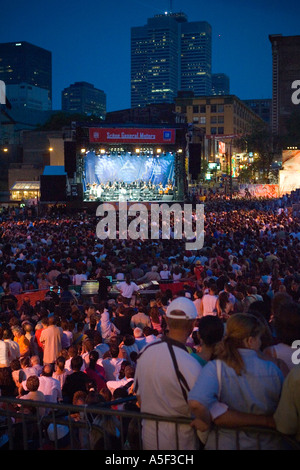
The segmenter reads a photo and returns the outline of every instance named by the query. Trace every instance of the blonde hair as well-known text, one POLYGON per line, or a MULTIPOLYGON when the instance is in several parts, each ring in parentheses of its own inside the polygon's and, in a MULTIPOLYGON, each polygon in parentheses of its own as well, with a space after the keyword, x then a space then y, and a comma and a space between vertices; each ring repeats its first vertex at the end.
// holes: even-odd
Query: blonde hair
POLYGON ((227 321, 226 326, 226 334, 221 342, 216 347, 216 354, 217 358, 223 360, 228 366, 233 368, 238 375, 241 375, 245 370, 245 365, 242 357, 238 349, 241 348, 245 348, 244 340, 250 337, 256 337, 264 332, 264 325, 256 316, 246 313, 233 314, 227 321))

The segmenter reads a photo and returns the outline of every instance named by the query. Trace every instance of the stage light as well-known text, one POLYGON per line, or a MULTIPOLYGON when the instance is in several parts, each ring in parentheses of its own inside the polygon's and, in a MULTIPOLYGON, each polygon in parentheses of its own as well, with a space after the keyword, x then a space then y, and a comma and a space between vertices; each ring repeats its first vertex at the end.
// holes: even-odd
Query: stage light
POLYGON ((105 154, 105 149, 101 149, 100 152, 101 154, 105 154))
POLYGON ((161 153, 161 149, 159 147, 156 151, 158 154, 161 153))
POLYGON ((178 153, 182 153, 182 149, 178 149, 178 153))
POLYGON ((138 154, 140 153, 140 149, 138 148, 134 151, 138 154))
POLYGON ((85 147, 84 149, 83 147, 81 150, 81 153, 85 153, 86 151, 85 147))

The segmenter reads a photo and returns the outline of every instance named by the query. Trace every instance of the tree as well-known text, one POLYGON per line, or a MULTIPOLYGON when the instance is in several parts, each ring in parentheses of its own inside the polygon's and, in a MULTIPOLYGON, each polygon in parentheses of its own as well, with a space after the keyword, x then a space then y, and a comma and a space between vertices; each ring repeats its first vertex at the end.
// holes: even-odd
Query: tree
POLYGON ((267 124, 263 123, 254 123, 251 131, 235 141, 235 146, 239 147, 243 151, 249 153, 257 154, 257 157, 252 165, 252 169, 262 174, 262 179, 264 183, 268 183, 270 178, 270 173, 272 170, 272 165, 275 153, 278 151, 278 145, 279 143, 272 133, 267 124))
POLYGON ((76 113, 72 114, 61 111, 58 112, 53 114, 45 124, 38 126, 38 130, 60 130, 64 127, 72 126, 71 125, 72 122, 99 123, 102 119, 94 115, 88 116, 84 114, 76 113))

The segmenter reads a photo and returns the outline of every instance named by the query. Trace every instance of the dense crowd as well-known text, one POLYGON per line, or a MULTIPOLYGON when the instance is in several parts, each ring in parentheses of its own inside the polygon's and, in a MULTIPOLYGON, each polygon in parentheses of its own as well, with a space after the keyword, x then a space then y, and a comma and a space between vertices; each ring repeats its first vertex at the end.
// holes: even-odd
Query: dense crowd
MULTIPOLYGON (((205 242, 202 250, 188 251, 185 247, 185 239, 175 240, 172 226, 169 240, 122 240, 98 239, 96 233, 97 217, 85 211, 73 214, 54 209, 42 215, 26 210, 4 210, 1 215, 0 264, 0 384, 2 396, 81 405, 92 404, 102 406, 120 398, 137 397, 139 401, 117 406, 165 415, 143 391, 144 370, 152 376, 157 374, 154 355, 141 373, 139 365, 156 343, 166 346, 165 338, 179 338, 188 355, 189 365, 181 373, 190 375, 190 397, 181 410, 170 400, 168 412, 171 416, 194 417, 193 427, 204 430, 208 422, 226 426, 226 416, 230 423, 230 410, 270 417, 277 409, 284 384, 296 367, 292 360, 293 342, 300 339, 300 219, 292 210, 292 202, 298 202, 298 196, 292 195, 283 199, 271 201, 208 201, 205 205, 205 242), (172 302, 185 298, 195 310, 188 319, 189 325, 185 337, 172 322, 172 302), (218 357, 222 359, 224 375, 222 403, 226 411, 213 413, 215 391, 212 385, 213 368, 218 357), (241 395, 239 378, 244 375, 249 381, 249 374, 260 378, 268 376, 258 389, 243 386, 243 393, 252 394, 252 404, 245 407, 241 395), (99 294, 90 298, 81 297, 79 288, 83 280, 99 280, 99 294), (167 289, 160 289, 150 297, 142 294, 141 284, 153 281, 169 284, 167 289), (45 292, 42 299, 32 303, 29 293, 37 290, 45 292), (258 336, 261 343, 256 347, 242 341, 258 336), (257 356, 245 357, 240 348, 257 352, 257 356), (235 354, 227 349, 230 337, 234 339, 235 354), (249 335, 237 340, 236 331, 245 333, 247 329, 249 335), (112 295, 112 285, 116 286, 119 295, 112 295), (245 315, 252 326, 242 324, 245 315), (258 363, 257 357, 263 357, 264 364, 258 363), (210 411, 208 420, 204 410, 210 411)), ((300 423, 291 429, 278 418, 270 424, 300 440, 300 423)), ((143 437, 145 446, 154 447, 150 429, 143 437)), ((128 428, 129 449, 138 445, 128 428)), ((118 431, 111 435, 114 448, 119 448, 118 431)), ((78 448, 86 448, 85 437, 78 436, 78 448)), ((180 448, 184 449, 185 435, 182 431, 180 448)), ((164 448, 172 447, 170 433, 164 448)), ((168 394, 171 390, 163 389, 156 393, 168 394)), ((209 439, 204 441, 207 448, 213 445, 209 439)), ((224 447, 231 437, 225 433, 224 447)), ((82 419, 80 415, 73 415, 74 420, 82 419)), ((49 429, 48 438, 51 446, 51 433, 49 429)))

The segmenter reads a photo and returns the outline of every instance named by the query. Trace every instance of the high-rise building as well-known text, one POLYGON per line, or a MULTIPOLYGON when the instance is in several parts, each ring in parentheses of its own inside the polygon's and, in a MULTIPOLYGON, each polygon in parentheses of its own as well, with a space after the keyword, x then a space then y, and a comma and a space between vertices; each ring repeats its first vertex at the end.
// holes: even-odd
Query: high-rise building
POLYGON ((101 119, 105 119, 106 111, 106 94, 101 90, 95 88, 92 84, 85 82, 75 82, 75 83, 66 88, 62 92, 62 111, 73 113, 77 113, 89 115, 94 115, 100 117, 101 119))
POLYGON ((210 25, 206 22, 187 22, 181 24, 181 75, 180 90, 186 91, 190 90, 193 91, 195 96, 202 96, 209 95, 211 92, 212 81, 211 70, 212 55, 211 38, 212 30, 210 25))
POLYGON ((51 109, 52 95, 52 56, 51 52, 28 42, 24 41, 20 42, 0 43, 0 79, 4 82, 6 86, 25 84, 47 90, 51 109))
POLYGON ((297 90, 300 77, 300 35, 296 36, 287 36, 285 37, 280 34, 268 35, 272 46, 273 70, 272 101, 272 130, 274 134, 279 134, 284 135, 286 132, 286 122, 293 112, 299 110, 299 103, 293 97, 297 90))
POLYGON ((6 95, 13 109, 18 108, 16 109, 25 108, 40 111, 47 111, 51 109, 51 103, 49 99, 48 92, 47 90, 36 86, 30 85, 26 83, 22 83, 18 84, 11 84, 6 86, 6 95))
POLYGON ((272 99, 250 99, 246 100, 243 100, 244 103, 257 114, 270 126, 271 124, 271 117, 272 99))
POLYGON ((212 89, 212 95, 229 95, 230 93, 230 80, 228 76, 226 74, 222 73, 216 73, 212 74, 212 86, 211 91, 212 89))
POLYGON ((131 107, 144 106, 154 103, 172 103, 180 90, 190 90, 199 95, 206 95, 211 93, 211 26, 205 22, 188 22, 185 13, 165 13, 149 18, 145 26, 131 28, 131 107))

